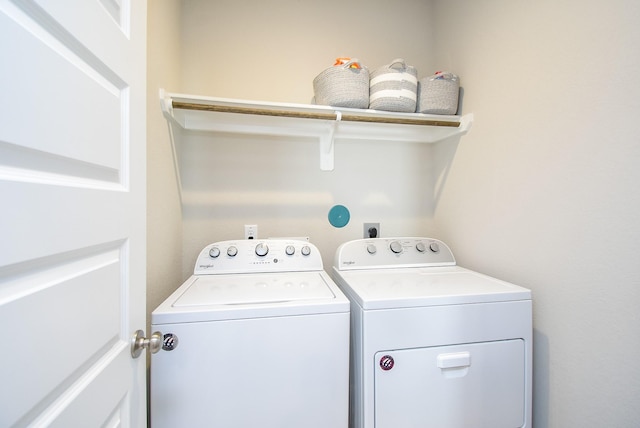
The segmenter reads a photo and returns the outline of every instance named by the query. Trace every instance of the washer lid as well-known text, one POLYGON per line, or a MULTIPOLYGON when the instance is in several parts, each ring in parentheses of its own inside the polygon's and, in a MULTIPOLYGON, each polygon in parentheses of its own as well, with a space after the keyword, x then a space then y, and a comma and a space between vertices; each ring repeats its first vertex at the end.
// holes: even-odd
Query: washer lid
POLYGON ((364 309, 381 309, 464 304, 525 300, 532 299, 530 290, 457 266, 447 267, 384 269, 352 271, 336 271, 337 281, 348 296, 358 303, 364 309))
POLYGON ((324 271, 294 272, 205 275, 193 275, 170 296, 154 310, 151 316, 152 324, 211 321, 284 316, 320 314, 342 312, 349 313, 349 301, 324 271))
POLYGON ((301 273, 278 273, 254 275, 250 274, 203 276, 193 275, 190 287, 174 302, 173 307, 221 305, 260 304, 279 302, 324 299, 335 297, 321 276, 316 273, 301 273))

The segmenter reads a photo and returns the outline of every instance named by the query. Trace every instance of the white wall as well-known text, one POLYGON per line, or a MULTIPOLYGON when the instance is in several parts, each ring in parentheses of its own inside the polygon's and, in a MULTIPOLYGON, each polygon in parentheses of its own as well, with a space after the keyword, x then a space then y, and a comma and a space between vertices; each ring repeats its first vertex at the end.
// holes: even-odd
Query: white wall
MULTIPOLYGON (((535 361, 534 424, 536 428, 635 426, 640 418, 640 314, 640 269, 637 262, 640 244, 640 171, 640 137, 633 120, 640 114, 640 88, 634 80, 640 71, 640 31, 633 21, 640 15, 640 5, 633 0, 605 2, 496 0, 474 1, 339 1, 277 0, 251 2, 182 0, 182 44, 176 48, 175 10, 157 18, 173 35, 150 28, 149 303, 166 294, 188 275, 198 251, 210 241, 240 237, 244 223, 258 223, 261 236, 304 235, 320 246, 327 265, 339 242, 360 237, 362 221, 381 221, 383 235, 429 234, 449 243, 461 264, 531 288, 534 294, 535 361), (460 74, 465 91, 463 111, 476 115, 472 131, 457 144, 424 145, 345 143, 336 146, 336 171, 320 172, 315 143, 194 135, 184 142, 185 200, 183 224, 177 215, 165 124, 157 117, 156 84, 176 92, 271 101, 308 102, 312 95, 311 79, 337 56, 357 56, 371 68, 401 56, 417 67, 421 76, 443 68, 460 74), (331 227, 325 216, 335 202, 351 208, 352 222, 342 230, 331 227), (155 46, 176 62, 170 76, 161 76, 167 64, 150 50, 155 46), (176 267, 178 253, 184 254, 184 261, 176 267), (184 226, 184 243, 178 243, 184 226)), ((149 2, 151 28, 154 8, 171 8, 175 2, 149 2)))
POLYGON ((639 3, 634 0, 620 0, 608 2, 495 0, 478 2, 445 0, 436 2, 438 62, 460 74, 465 91, 465 110, 475 113, 473 129, 460 143, 435 210, 436 233, 451 245, 460 263, 531 288, 534 296, 534 427, 637 427, 640 420, 640 264, 640 133, 636 121, 640 114, 640 54, 639 3))
MULTIPOLYGON (((183 140, 185 205, 184 210, 184 275, 192 270, 196 256, 202 247, 213 241, 243 238, 243 224, 258 224, 260 237, 287 236, 308 236, 321 249, 326 267, 331 265, 335 250, 341 242, 362 237, 364 220, 380 222, 383 235, 425 234, 432 205, 430 192, 432 171, 428 145, 338 142, 335 151, 335 171, 320 172, 318 143, 303 140, 285 142, 266 138, 242 139, 236 136, 190 135, 183 140), (351 222, 341 230, 331 227, 326 216, 334 204, 344 204, 351 212, 351 222)), ((402 57, 425 76, 434 73, 430 2, 410 0, 396 1, 313 1, 289 0, 240 2, 232 1, 184 0, 183 5, 182 92, 195 94, 257 100, 309 103, 313 95, 312 81, 317 74, 334 63, 335 58, 341 56, 358 57, 370 70, 389 63, 396 57, 402 57), (389 24, 380 18, 394 16, 389 24)))

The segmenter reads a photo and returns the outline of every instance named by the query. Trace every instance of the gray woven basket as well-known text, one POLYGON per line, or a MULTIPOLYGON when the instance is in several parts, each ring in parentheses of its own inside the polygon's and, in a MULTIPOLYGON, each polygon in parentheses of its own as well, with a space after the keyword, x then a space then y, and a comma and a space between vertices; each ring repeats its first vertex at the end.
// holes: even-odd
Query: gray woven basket
POLYGON ((340 107, 359 108, 366 109, 369 104, 369 72, 367 68, 360 65, 359 60, 354 58, 344 64, 331 67, 324 70, 315 78, 313 82, 315 101, 316 104, 340 107), (352 68, 351 64, 359 66, 359 68, 352 68))
POLYGON ((452 115, 456 114, 458 108, 459 88, 459 79, 457 75, 450 73, 436 73, 435 75, 424 78, 419 81, 418 100, 418 107, 417 111, 420 113, 433 114, 441 114, 452 115))
POLYGON ((371 73, 370 86, 370 95, 369 108, 378 110, 400 112, 415 112, 417 103, 417 70, 411 66, 407 66, 403 59, 395 59, 389 64, 379 68, 371 73))

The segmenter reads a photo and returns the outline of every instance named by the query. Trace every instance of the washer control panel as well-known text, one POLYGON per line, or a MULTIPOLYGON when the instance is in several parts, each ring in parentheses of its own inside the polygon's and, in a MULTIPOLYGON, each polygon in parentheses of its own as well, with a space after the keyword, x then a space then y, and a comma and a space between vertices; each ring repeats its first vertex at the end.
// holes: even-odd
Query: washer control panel
POLYGON ((263 240, 245 240, 221 241, 207 245, 200 253, 197 258, 194 270, 194 275, 201 275, 239 273, 306 271, 323 270, 322 256, 316 246, 306 241, 293 240, 265 239, 263 240))
POLYGON ((341 245, 336 252, 334 266, 339 270, 350 270, 384 268, 419 267, 451 266, 456 264, 455 258, 448 246, 441 241, 431 238, 403 237, 401 238, 384 238, 362 239, 347 242, 341 245))

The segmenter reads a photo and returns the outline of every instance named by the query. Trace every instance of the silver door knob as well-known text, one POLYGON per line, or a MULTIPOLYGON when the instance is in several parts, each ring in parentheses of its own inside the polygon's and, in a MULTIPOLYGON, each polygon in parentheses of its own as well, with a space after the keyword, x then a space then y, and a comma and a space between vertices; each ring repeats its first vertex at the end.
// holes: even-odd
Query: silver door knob
POLYGON ((176 348, 178 343, 177 335, 169 334, 163 335, 161 332, 157 331, 152 334, 150 338, 147 339, 143 330, 137 330, 132 337, 131 344, 131 354, 133 358, 138 358, 144 349, 148 349, 153 354, 157 353, 161 348, 166 351, 170 351, 176 348))

